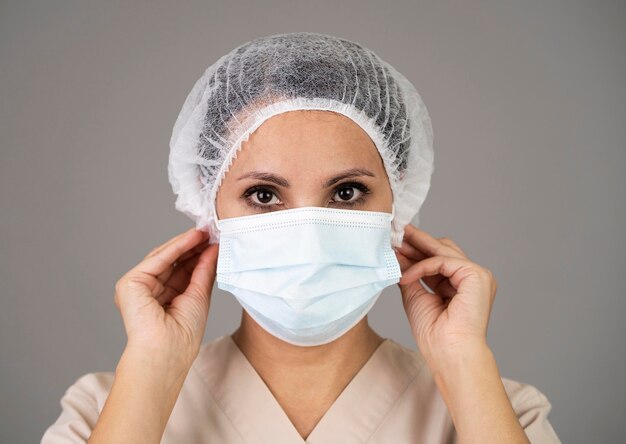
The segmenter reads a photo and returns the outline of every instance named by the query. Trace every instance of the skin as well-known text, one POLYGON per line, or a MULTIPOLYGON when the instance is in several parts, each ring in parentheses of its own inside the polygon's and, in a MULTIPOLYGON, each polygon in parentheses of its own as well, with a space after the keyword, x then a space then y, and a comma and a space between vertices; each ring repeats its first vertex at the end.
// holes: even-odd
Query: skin
MULTIPOLYGON (((217 219, 228 218, 298 207, 310 206, 392 212, 392 193, 382 160, 372 140, 357 124, 343 115, 317 111, 300 111, 280 114, 264 122, 244 145, 226 175, 217 195, 217 219), (268 172, 286 179, 290 186, 279 186, 272 182, 251 177, 239 179, 251 171, 268 172), (323 185, 328 179, 354 167, 367 170, 375 176, 361 175, 343 179, 330 186, 323 185), (254 203, 263 204, 265 208, 253 207, 242 195, 253 186, 264 186, 263 190, 255 191, 250 197, 254 203), (349 184, 355 181, 365 184, 369 189, 368 195, 349 184), (354 205, 349 205, 360 199, 366 199, 354 205)), ((302 437, 307 437, 330 406, 383 340, 368 324, 366 317, 347 333, 331 343, 312 347, 299 347, 280 340, 261 328, 243 309, 241 325, 232 337, 265 382, 302 437)))
MULTIPOLYGON (((207 234, 191 228, 154 249, 117 282, 114 300, 122 316, 129 341, 117 367, 114 383, 89 442, 159 442, 188 372, 199 351, 206 326, 217 261, 218 245, 209 245, 207 234)), ((498 285, 491 271, 469 260, 455 242, 447 238, 435 238, 410 224, 405 229, 405 240, 396 253, 403 275, 398 284, 411 331, 453 419, 460 443, 529 443, 502 385, 496 362, 486 340, 488 321, 498 285)), ((341 114, 322 111, 296 111, 279 114, 263 123, 244 144, 218 191, 216 206, 219 219, 305 206, 315 206, 391 212, 392 194, 382 161, 371 139, 359 126, 341 114), (345 178, 330 186, 323 186, 328 178, 353 167, 368 170, 372 175, 345 178), (239 178, 253 171, 263 171, 284 178, 291 186, 278 185, 263 178, 239 178), (242 197, 253 186, 262 186, 247 197, 264 208, 256 208, 242 197), (355 181, 368 187, 366 195, 353 185, 355 181), (346 202, 359 200, 358 204, 351 206, 346 202)), ((243 309, 240 327, 231 336, 271 391, 304 440, 354 376, 359 371, 383 340, 368 324, 367 316, 344 335, 329 344, 302 348, 282 341, 265 331, 243 309)))

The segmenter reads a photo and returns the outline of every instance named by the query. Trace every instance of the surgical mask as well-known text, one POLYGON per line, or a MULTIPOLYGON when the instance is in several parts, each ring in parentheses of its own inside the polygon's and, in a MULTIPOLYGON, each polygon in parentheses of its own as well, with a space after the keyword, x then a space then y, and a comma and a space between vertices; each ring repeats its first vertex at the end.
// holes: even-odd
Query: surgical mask
POLYGON ((395 208, 392 213, 317 207, 300 207, 259 214, 216 220, 220 233, 219 251, 216 280, 218 288, 231 293, 255 321, 271 334, 291 344, 302 346, 321 345, 332 341, 344 334, 361 320, 371 309, 384 289, 398 282, 401 276, 400 266, 391 245, 391 223, 395 208))

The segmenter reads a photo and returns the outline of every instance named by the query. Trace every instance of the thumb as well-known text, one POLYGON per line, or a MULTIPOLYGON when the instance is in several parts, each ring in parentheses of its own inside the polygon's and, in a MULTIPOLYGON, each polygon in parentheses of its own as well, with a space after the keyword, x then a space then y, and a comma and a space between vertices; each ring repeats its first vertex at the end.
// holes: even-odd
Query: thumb
POLYGON ((200 255, 191 276, 189 285, 183 294, 173 300, 172 307, 186 319, 192 326, 206 321, 210 304, 210 298, 215 278, 217 263, 218 248, 220 244, 214 244, 207 247, 200 255))

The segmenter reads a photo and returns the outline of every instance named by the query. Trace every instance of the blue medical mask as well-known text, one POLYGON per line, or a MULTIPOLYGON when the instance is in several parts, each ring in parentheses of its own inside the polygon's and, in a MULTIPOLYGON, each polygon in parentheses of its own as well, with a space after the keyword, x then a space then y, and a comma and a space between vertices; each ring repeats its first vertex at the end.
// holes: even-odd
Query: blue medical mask
POLYGON ((291 344, 303 346, 321 345, 335 340, 354 326, 369 312, 384 289, 398 282, 401 276, 400 265, 391 246, 391 223, 395 208, 392 213, 317 207, 300 207, 253 215, 216 220, 216 224, 220 230, 220 238, 216 280, 218 288, 232 293, 253 319, 271 334, 291 344))

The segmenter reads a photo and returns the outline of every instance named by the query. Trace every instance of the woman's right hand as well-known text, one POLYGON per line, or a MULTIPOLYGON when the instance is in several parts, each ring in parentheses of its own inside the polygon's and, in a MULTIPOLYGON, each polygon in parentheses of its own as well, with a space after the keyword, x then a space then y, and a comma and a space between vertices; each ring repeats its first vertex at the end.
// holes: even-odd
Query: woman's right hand
POLYGON ((127 335, 127 347, 140 353, 150 353, 169 359, 174 359, 183 366, 190 366, 198 354, 204 334, 209 310, 211 293, 215 277, 218 248, 218 244, 208 245, 208 233, 192 228, 155 248, 137 265, 116 282, 114 301, 122 316, 127 335))

